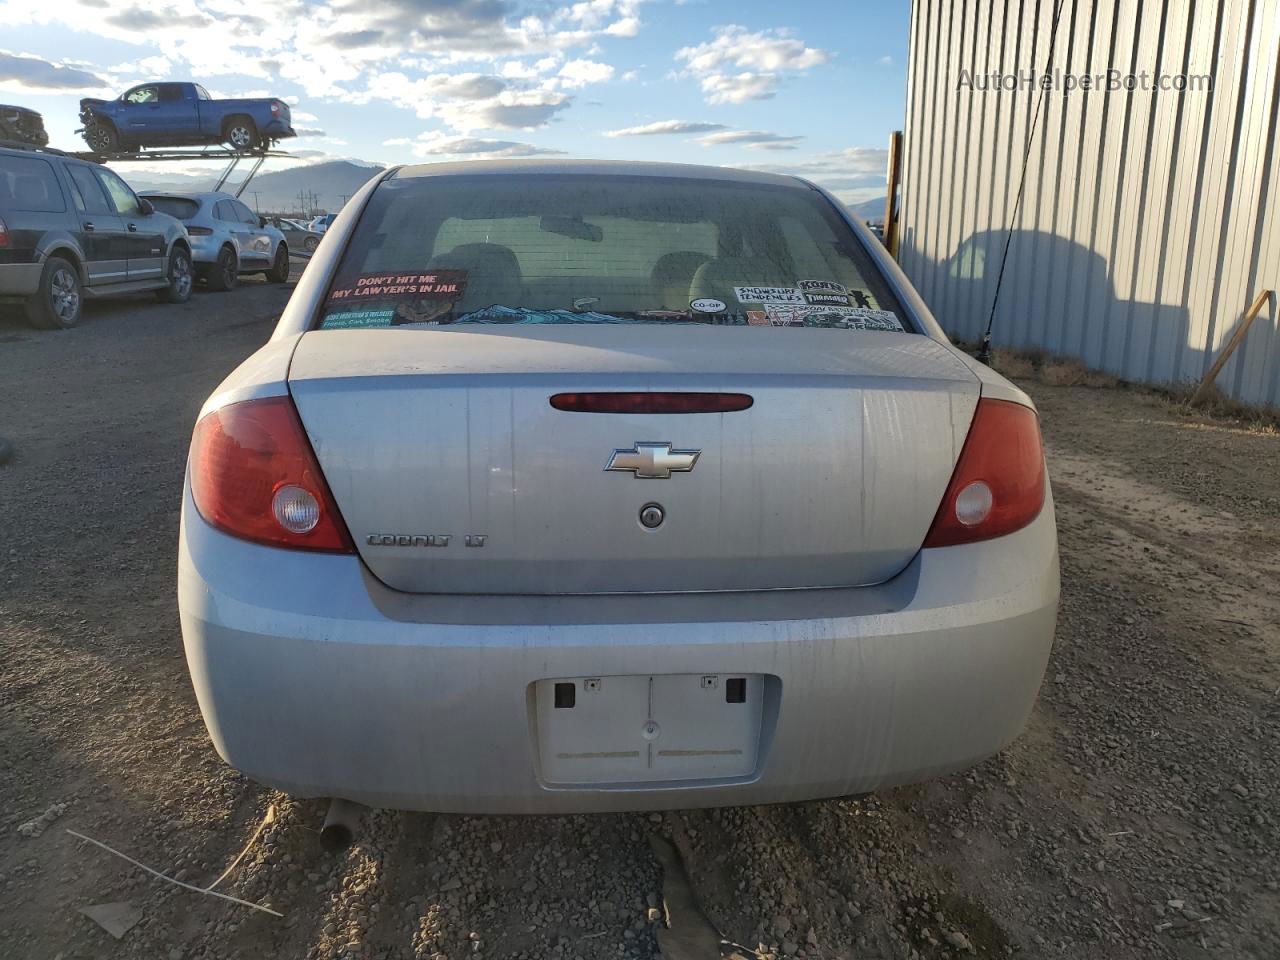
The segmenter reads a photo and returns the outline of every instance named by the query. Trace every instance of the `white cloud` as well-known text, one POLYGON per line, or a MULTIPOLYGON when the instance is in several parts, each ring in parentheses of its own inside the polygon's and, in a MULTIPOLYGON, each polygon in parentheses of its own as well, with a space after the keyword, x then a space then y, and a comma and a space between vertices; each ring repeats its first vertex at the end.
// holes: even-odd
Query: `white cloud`
POLYGON ((530 143, 496 139, 460 137, 449 137, 434 132, 421 134, 413 146, 414 154, 421 157, 476 157, 497 159, 549 155, 561 155, 563 151, 539 147, 530 143))
POLYGON ((589 84, 607 81, 613 76, 614 69, 611 65, 595 61, 582 59, 568 61, 560 70, 558 75, 564 87, 571 88, 581 87, 589 84))
POLYGON ((727 125, 718 123, 669 120, 655 122, 640 126, 619 129, 605 132, 605 136, 614 137, 693 134, 727 130, 727 125))
POLYGON ((0 88, 15 90, 21 92, 48 93, 89 93, 101 91, 107 84, 106 80, 94 73, 75 65, 59 64, 34 56, 12 54, 0 50, 0 88))
POLYGON ((823 50, 807 46, 784 28, 752 32, 741 26, 730 25, 713 28, 713 40, 677 50, 675 57, 697 79, 709 103, 737 103, 774 97, 781 78, 787 74, 802 73, 827 62, 832 54, 823 50))
POLYGON ((888 151, 882 148, 853 147, 840 151, 816 155, 809 158, 784 164, 752 165, 749 169, 799 176, 812 181, 832 191, 844 202, 857 202, 885 194, 886 184, 888 151))
POLYGON ((766 131, 749 131, 731 130, 710 134, 698 139, 699 143, 705 146, 744 145, 753 149, 768 150, 790 150, 797 149, 797 144, 805 138, 801 136, 788 136, 766 131))
POLYGON ((492 99, 472 104, 454 103, 443 105, 436 114, 448 125, 462 132, 486 129, 516 129, 531 130, 546 126, 559 113, 570 105, 572 98, 562 93, 541 90, 515 91, 509 90, 492 99))

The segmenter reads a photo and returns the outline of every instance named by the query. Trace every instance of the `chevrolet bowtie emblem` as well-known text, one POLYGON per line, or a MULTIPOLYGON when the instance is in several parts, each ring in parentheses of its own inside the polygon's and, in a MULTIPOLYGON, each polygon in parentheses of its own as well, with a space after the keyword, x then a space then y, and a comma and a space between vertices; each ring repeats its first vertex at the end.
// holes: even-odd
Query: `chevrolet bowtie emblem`
POLYGON ((632 472, 636 478, 669 478, 673 472, 691 472, 700 454, 701 450, 674 450, 669 442, 637 442, 632 449, 618 449, 614 450, 605 471, 632 472))

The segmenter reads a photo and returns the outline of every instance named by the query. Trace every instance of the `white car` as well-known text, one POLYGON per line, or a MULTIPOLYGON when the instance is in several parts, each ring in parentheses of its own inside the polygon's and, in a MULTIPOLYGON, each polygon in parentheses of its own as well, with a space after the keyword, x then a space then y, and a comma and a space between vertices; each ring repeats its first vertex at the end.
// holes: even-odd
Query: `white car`
POLYGON ((1054 631, 1060 583, 1055 523, 1036 411, 1021 389, 953 347, 899 268, 862 224, 819 187, 788 176, 671 164, 519 161, 408 166, 389 170, 355 196, 299 283, 270 341, 221 384, 199 412, 182 506, 178 594, 188 665, 208 729, 220 756, 255 780, 296 794, 431 811, 549 813, 764 803, 864 793, 961 769, 999 750, 1020 732, 1038 694, 1054 631))
POLYGON ((314 233, 323 234, 335 220, 337 215, 333 213, 316 216, 307 224, 307 229, 314 233))
POLYGON ((287 283, 290 273, 289 249, 284 235, 231 194, 222 192, 200 193, 148 193, 143 195, 156 209, 182 221, 190 238, 195 270, 210 290, 227 290, 235 287, 241 275, 261 274, 274 283, 287 283))

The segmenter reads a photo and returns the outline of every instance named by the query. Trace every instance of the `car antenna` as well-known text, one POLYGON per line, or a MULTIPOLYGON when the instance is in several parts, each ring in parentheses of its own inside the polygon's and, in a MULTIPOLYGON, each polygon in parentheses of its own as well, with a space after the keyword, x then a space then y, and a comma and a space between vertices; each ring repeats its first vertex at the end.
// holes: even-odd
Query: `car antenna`
POLYGON ((1016 220, 1023 200, 1029 159, 1047 89, 1043 82, 1049 75, 1055 49, 1058 26, 1065 0, 1057 0, 1052 26, 1045 68, 1040 77, 1041 88, 1035 111, 1027 137, 1018 190, 1006 237, 987 325, 975 357, 979 362, 989 366, 991 359, 991 341, 993 324, 1016 220))

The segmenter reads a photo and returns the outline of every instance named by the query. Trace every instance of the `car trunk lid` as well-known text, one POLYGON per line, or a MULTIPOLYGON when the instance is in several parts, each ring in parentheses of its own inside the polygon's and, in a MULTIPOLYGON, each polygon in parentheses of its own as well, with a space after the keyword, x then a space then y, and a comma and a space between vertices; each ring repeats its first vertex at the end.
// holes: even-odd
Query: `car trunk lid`
POLYGON ((410 592, 529 594, 692 591, 851 586, 881 582, 900 572, 921 546, 961 450, 979 395, 979 381, 947 348, 921 335, 858 331, 637 325, 500 328, 459 326, 426 331, 356 330, 311 332, 302 337, 290 368, 290 389, 330 487, 368 569, 391 588, 410 592), (751 407, 727 413, 653 414, 566 412, 549 403, 554 394, 598 391, 687 391, 750 394, 751 407), (617 453, 643 452, 645 443, 698 452, 690 470, 659 478, 606 469, 617 453), (660 505, 664 520, 654 529, 639 522, 649 504, 660 505))

